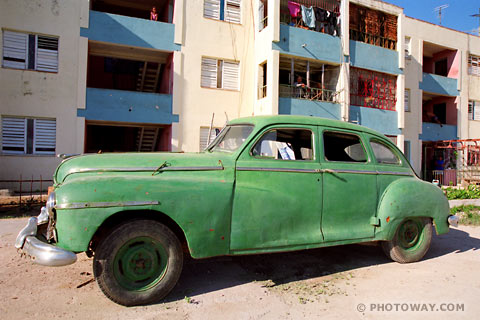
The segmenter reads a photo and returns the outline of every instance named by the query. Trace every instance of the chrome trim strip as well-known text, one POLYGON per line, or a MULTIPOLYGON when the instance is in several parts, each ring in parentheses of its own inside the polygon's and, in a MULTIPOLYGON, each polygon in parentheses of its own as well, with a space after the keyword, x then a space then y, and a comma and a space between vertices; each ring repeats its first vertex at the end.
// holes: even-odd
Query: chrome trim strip
POLYGON ((166 171, 207 171, 224 170, 224 167, 222 166, 218 167, 208 166, 200 166, 198 167, 166 167, 159 170, 159 172, 166 171))
POLYGON ((377 174, 382 175, 382 174, 385 175, 396 175, 409 176, 413 176, 413 174, 408 172, 397 172, 381 171, 377 171, 377 174))
POLYGON ((73 203, 57 204, 55 208, 58 209, 72 209, 93 208, 117 207, 135 206, 152 205, 158 205, 160 201, 124 201, 122 202, 79 202, 73 203))
POLYGON ((332 171, 335 173, 344 173, 361 174, 371 174, 375 175, 378 174, 378 171, 359 170, 348 170, 340 169, 342 170, 333 169, 332 171))
POLYGON ((316 173, 320 171, 313 169, 305 169, 285 168, 274 168, 254 167, 237 167, 236 170, 239 171, 255 171, 276 172, 291 172, 312 173, 316 173))

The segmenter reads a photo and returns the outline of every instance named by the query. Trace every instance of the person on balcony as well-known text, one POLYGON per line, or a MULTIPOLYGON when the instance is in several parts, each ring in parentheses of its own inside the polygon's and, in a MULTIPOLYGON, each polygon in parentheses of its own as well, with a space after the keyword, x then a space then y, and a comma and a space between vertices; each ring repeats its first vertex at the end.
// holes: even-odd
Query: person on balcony
POLYGON ((150 20, 154 21, 158 21, 158 14, 156 10, 156 8, 157 7, 153 6, 151 11, 150 14, 150 20))
POLYGON ((306 91, 305 89, 306 85, 303 82, 303 78, 300 76, 298 76, 296 82, 294 82, 295 92, 295 97, 300 98, 301 98, 305 95, 306 91))

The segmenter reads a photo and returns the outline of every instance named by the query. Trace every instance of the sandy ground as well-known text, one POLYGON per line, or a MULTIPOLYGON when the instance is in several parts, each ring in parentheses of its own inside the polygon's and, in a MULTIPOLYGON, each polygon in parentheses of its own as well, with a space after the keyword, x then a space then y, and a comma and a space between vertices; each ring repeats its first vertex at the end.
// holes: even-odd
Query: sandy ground
POLYGON ((0 319, 231 319, 374 319, 381 318, 406 319, 478 319, 480 312, 480 228, 462 226, 451 230, 449 234, 435 237, 429 252, 422 262, 403 265, 389 261, 377 246, 353 245, 289 253, 186 261, 180 281, 165 302, 154 305, 130 308, 118 306, 105 298, 92 278, 91 259, 79 254, 79 261, 71 266, 56 268, 38 266, 18 255, 13 245, 17 233, 26 223, 26 219, 7 219, 0 222, 0 319), (415 304, 421 311, 411 311, 415 304))

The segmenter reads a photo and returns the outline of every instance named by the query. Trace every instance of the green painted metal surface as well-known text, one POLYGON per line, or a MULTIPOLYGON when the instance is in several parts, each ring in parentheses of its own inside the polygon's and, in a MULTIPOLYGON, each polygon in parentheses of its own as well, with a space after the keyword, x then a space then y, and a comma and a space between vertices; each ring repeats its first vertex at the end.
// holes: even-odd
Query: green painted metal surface
POLYGON ((448 232, 448 202, 439 188, 417 178, 401 152, 382 135, 368 128, 343 122, 312 117, 290 116, 266 116, 237 119, 230 124, 250 123, 255 128, 246 141, 234 152, 104 154, 80 156, 66 160, 58 167, 54 177, 57 203, 56 224, 59 246, 72 251, 81 252, 87 250, 91 239, 106 220, 113 216, 132 217, 146 211, 169 217, 184 234, 191 256, 197 258, 222 255, 285 251, 376 240, 390 240, 405 217, 432 217, 438 234, 448 232), (256 142, 269 128, 306 128, 313 133, 313 160, 280 160, 255 157, 251 151, 256 142), (361 140, 367 159, 363 162, 335 162, 326 160, 323 136, 324 131, 337 131, 357 135, 361 140), (378 164, 369 143, 371 139, 377 139, 390 147, 401 160, 400 164, 378 164))

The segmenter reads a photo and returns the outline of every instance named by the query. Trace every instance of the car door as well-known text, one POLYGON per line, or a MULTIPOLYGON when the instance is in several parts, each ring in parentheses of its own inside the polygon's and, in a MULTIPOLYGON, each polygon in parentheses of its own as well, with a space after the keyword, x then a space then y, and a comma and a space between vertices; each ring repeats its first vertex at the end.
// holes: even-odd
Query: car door
POLYGON ((374 236, 374 227, 372 223, 376 214, 377 196, 377 180, 375 166, 368 155, 363 136, 360 132, 325 128, 321 130, 321 163, 323 175, 323 199, 322 222, 322 231, 324 235, 325 241, 335 241, 355 239, 370 238, 374 236))
POLYGON ((322 200, 322 184, 318 161, 316 126, 298 126, 278 125, 264 129, 250 144, 238 158, 236 166, 236 177, 232 217, 231 238, 230 247, 232 251, 269 251, 273 248, 283 248, 321 242, 322 238, 320 227, 322 200))

